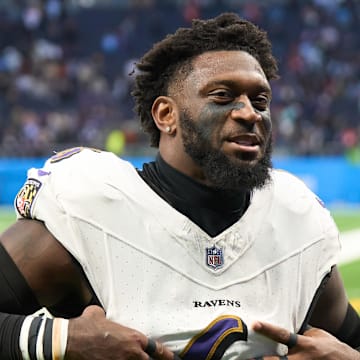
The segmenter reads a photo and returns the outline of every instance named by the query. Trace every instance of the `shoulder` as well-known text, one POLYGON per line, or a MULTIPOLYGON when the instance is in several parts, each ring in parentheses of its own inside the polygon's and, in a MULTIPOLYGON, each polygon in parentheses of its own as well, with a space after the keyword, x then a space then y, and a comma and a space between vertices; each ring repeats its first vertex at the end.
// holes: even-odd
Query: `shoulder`
POLYGON ((125 161, 118 157, 114 154, 110 152, 100 150, 95 148, 81 147, 73 147, 75 148, 66 149, 56 153, 46 161, 46 166, 57 167, 71 167, 73 166, 78 167, 84 166, 92 168, 99 166, 116 163, 125 163, 125 161))
POLYGON ((330 212, 326 207, 322 200, 299 178, 292 174, 283 170, 276 169, 272 170, 270 190, 272 192, 273 206, 277 212, 283 214, 287 212, 288 216, 298 221, 311 227, 315 226, 322 228, 324 232, 330 231, 335 235, 337 232, 337 228, 332 217, 330 212))
MULTIPOLYGON (((111 176, 115 172, 120 172, 124 173, 135 170, 132 164, 120 158, 113 153, 92 148, 80 147, 68 149, 58 152, 47 160, 43 168, 41 169, 35 169, 36 174, 43 172, 49 175, 51 179, 60 179, 64 177, 71 177, 73 181, 74 179, 87 177, 89 181, 94 180, 98 181, 111 176)), ((34 169, 30 169, 28 172, 34 174, 34 169)))
POLYGON ((57 153, 46 161, 42 168, 32 168, 28 170, 27 179, 15 198, 15 206, 18 213, 23 217, 28 218, 32 218, 34 209, 36 203, 45 203, 49 207, 51 203, 59 205, 63 198, 68 198, 75 201, 81 198, 93 199, 98 195, 103 193, 104 184, 111 182, 114 174, 118 174, 118 182, 127 182, 136 175, 136 169, 128 162, 121 159, 112 153, 89 148, 78 147, 76 148, 67 149, 57 153))
POLYGON ((91 192, 101 188, 106 184, 115 182, 121 184, 131 182, 133 178, 138 176, 137 171, 131 163, 122 159, 111 152, 102 151, 95 149, 82 147, 65 150, 56 154, 47 160, 43 169, 39 170, 35 170, 35 176, 38 176, 39 172, 44 171, 46 176, 42 177, 38 177, 38 180, 46 182, 45 177, 53 187, 66 192, 72 189, 72 193, 76 191, 82 193, 87 189, 91 192))
POLYGON ((291 190, 295 188, 299 189, 303 189, 305 191, 310 191, 310 190, 304 182, 303 180, 291 173, 285 170, 281 169, 272 169, 271 174, 271 178, 275 186, 281 188, 285 185, 288 185, 287 190, 291 190))
POLYGON ((315 202, 323 206, 324 205, 317 195, 305 184, 305 182, 293 174, 292 174, 287 171, 279 169, 273 169, 271 173, 271 187, 274 195, 278 201, 289 204, 292 203, 303 202, 307 202, 311 203, 315 202))

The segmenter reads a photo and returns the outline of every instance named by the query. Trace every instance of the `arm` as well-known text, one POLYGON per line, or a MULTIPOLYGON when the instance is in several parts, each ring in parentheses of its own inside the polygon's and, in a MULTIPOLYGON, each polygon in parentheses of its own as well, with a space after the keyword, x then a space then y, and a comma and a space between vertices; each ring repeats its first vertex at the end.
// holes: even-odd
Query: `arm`
MULTIPOLYGON (((55 239, 41 222, 33 220, 19 220, 0 236, 0 243, 9 256, 7 260, 4 256, 0 272, 2 276, 4 286, 8 288, 7 294, 13 294, 14 301, 8 301, 10 295, 4 296, 4 292, 0 292, 0 359, 18 360, 23 358, 20 349, 34 353, 40 348, 44 350, 45 356, 39 358, 47 360, 56 359, 51 354, 57 343, 53 342, 57 335, 65 339, 66 351, 65 360, 118 359, 147 359, 146 348, 149 342, 145 335, 135 330, 127 328, 106 319, 104 312, 100 307, 92 306, 81 313, 92 300, 92 291, 82 270, 62 245, 55 239), (60 309, 64 315, 71 318, 69 322, 64 319, 55 318, 48 321, 38 317, 15 315, 4 313, 28 314, 30 310, 25 308, 28 300, 24 294, 31 292, 35 300, 33 300, 32 311, 42 306, 60 309), (13 277, 9 278, 7 268, 12 268, 12 274, 17 273, 17 281, 22 278, 23 284, 12 284, 13 277), (39 328, 30 337, 31 329, 27 328, 26 323, 30 326, 37 324, 39 328), (40 330, 42 324, 49 325, 50 333, 44 330, 43 336, 40 330), (59 330, 56 324, 66 324, 65 332, 59 330), (73 317, 80 310, 79 317, 73 317), (22 340, 23 346, 18 345, 22 340)), ((169 360, 174 358, 174 354, 157 343, 153 357, 158 359, 169 360)))
MULTIPOLYGON (((59 242, 55 239, 41 222, 33 220, 19 220, 0 236, 0 242, 11 258, 35 296, 38 302, 38 306, 44 306, 49 308, 60 306, 63 302, 67 302, 70 297, 73 301, 68 306, 66 315, 80 314, 85 306, 89 303, 92 297, 92 292, 82 271, 71 256, 59 242)), ((0 294, 0 311, 11 312, 12 309, 7 308, 3 303, 0 294)), ((18 309, 22 314, 22 309, 18 309)), ((21 300, 27 299, 19 299, 20 304, 21 300)))
POLYGON ((320 295, 313 310, 309 321, 310 325, 321 328, 334 334, 339 328, 345 316, 347 308, 348 302, 343 283, 337 267, 335 266, 332 270, 331 275, 320 295))
POLYGON ((358 315, 354 310, 349 303, 342 280, 337 267, 334 267, 329 280, 319 298, 309 321, 310 325, 327 331, 345 343, 355 348, 360 347, 360 319, 358 315))

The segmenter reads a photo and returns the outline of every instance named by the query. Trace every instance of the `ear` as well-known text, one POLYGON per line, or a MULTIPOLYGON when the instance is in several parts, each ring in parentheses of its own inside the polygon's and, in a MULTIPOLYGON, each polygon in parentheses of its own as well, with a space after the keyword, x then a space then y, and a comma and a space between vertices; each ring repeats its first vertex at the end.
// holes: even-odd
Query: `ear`
POLYGON ((156 98, 153 104, 151 111, 152 111, 152 115, 156 125, 160 131, 169 134, 173 134, 176 130, 176 125, 178 117, 178 109, 177 105, 173 99, 169 97, 165 96, 161 96, 156 98))

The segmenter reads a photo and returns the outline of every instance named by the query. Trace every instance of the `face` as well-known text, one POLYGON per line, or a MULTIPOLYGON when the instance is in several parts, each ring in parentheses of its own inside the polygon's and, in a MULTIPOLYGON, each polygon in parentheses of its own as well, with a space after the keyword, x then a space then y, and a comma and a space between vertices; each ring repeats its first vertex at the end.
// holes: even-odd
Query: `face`
POLYGON ((185 161, 185 166, 196 169, 205 183, 216 188, 236 190, 243 189, 250 190, 263 186, 269 178, 269 170, 271 166, 271 122, 269 109, 271 97, 270 86, 257 60, 247 53, 240 51, 217 51, 202 54, 193 61, 193 70, 184 81, 182 90, 176 101, 180 108, 180 131, 184 151, 190 161, 185 161))

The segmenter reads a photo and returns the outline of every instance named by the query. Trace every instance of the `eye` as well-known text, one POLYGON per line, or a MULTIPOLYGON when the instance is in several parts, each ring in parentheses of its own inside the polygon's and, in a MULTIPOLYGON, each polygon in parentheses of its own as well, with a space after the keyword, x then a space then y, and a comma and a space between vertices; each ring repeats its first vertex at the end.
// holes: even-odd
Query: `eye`
POLYGON ((213 90, 208 93, 208 97, 210 97, 214 102, 219 103, 228 103, 234 100, 234 96, 231 91, 230 91, 226 89, 215 89, 217 90, 213 90))
POLYGON ((255 108, 261 111, 262 111, 266 110, 269 106, 270 100, 268 96, 264 95, 259 95, 254 99, 252 100, 252 104, 254 107, 255 108))

